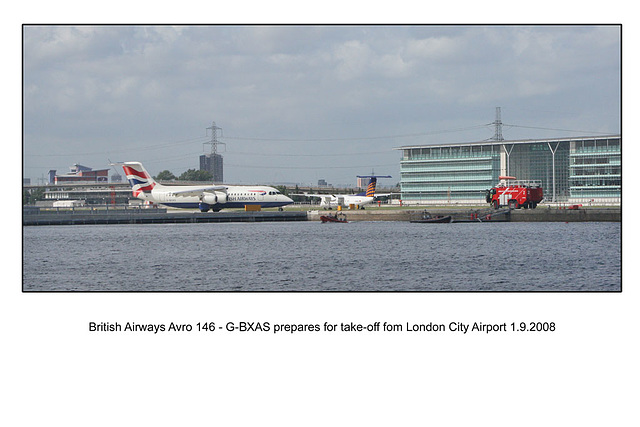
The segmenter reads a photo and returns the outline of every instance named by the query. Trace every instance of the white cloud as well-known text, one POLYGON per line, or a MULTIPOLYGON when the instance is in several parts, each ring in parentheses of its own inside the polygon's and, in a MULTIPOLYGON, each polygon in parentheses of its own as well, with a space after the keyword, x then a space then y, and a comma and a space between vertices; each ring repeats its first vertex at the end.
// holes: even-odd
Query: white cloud
MULTIPOLYGON (((337 169, 345 165, 392 164, 398 169, 396 145, 440 142, 442 137, 370 139, 382 135, 399 135, 472 126, 492 121, 495 106, 504 106, 503 121, 542 127, 553 120, 555 128, 561 127, 562 116, 535 116, 535 122, 523 111, 552 106, 554 111, 566 111, 567 129, 576 128, 575 117, 589 117, 581 128, 593 128, 591 121, 598 118, 599 106, 619 104, 619 27, 350 26, 158 27, 107 26, 103 27, 24 27, 24 112, 25 152, 68 153, 68 157, 56 156, 60 162, 70 162, 76 152, 105 154, 74 160, 85 164, 99 163, 112 151, 165 165, 163 169, 195 167, 203 145, 167 144, 203 135, 213 119, 223 128, 226 136, 262 138, 266 141, 229 139, 229 159, 234 149, 259 154, 297 152, 325 154, 369 151, 388 154, 308 159, 296 158, 296 164, 326 167, 326 177, 335 182, 347 182, 362 169, 337 169), (353 138, 324 144, 303 142, 307 140, 353 138), (271 139, 298 140, 277 145, 271 139), (134 150, 159 144, 158 150, 134 150)), ((230 179, 263 180, 265 171, 224 168, 230 179)), ((44 158, 25 156, 26 176, 37 176, 48 169, 44 158)), ((446 135, 457 140, 486 139, 485 133, 478 132, 446 135)), ((309 182, 310 170, 290 170, 291 181, 309 182)), ((268 157, 274 167, 291 164, 291 157, 268 157)), ((602 127, 618 132, 616 113, 602 127)), ((265 159, 245 157, 247 162, 259 162, 265 159)))
POLYGON ((415 61, 421 61, 425 60, 430 61, 437 61, 455 58, 460 54, 460 41, 450 37, 439 36, 441 37, 432 37, 421 39, 408 40, 406 52, 409 57, 415 61))

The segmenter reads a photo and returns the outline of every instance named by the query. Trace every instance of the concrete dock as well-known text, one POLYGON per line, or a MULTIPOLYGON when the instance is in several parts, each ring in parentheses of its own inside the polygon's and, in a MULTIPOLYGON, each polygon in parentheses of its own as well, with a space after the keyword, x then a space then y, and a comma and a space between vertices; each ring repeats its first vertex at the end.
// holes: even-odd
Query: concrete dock
POLYGON ((235 222, 263 222, 286 221, 307 221, 307 212, 266 211, 248 212, 243 211, 209 212, 205 213, 194 211, 169 212, 165 209, 146 210, 142 209, 126 209, 120 210, 112 209, 108 211, 104 210, 88 211, 79 210, 69 211, 51 211, 29 212, 23 211, 23 226, 50 225, 79 225, 102 224, 153 224, 176 223, 212 223, 235 222))
MULTIPOLYGON (((492 215, 494 222, 507 220, 511 222, 621 222, 621 208, 593 208, 589 207, 572 210, 566 209, 537 207, 537 209, 516 209, 505 215, 496 216, 492 215)), ((420 219, 425 209, 366 209, 367 210, 344 210, 348 221, 407 221, 420 219)), ((435 215, 452 216, 454 222, 481 222, 476 219, 481 219, 492 211, 487 209, 454 208, 442 207, 430 207, 425 210, 435 215)), ((308 211, 309 220, 320 220, 320 216, 334 211, 320 211, 308 211)))
MULTIPOLYGON (((321 216, 335 211, 312 210, 308 211, 260 211, 256 212, 234 211, 212 212, 204 213, 196 211, 176 211, 164 209, 129 209, 89 210, 85 209, 63 210, 45 210, 26 208, 23 211, 23 226, 50 225, 124 224, 200 223, 247 222, 308 221, 319 221, 321 216)), ((491 210, 462 208, 435 207, 426 209, 433 215, 453 216, 453 222, 501 222, 505 221, 516 222, 621 222, 621 208, 582 208, 573 210, 556 208, 521 209, 513 210, 506 214, 492 215, 492 221, 482 221, 491 210)), ((349 222, 360 221, 407 221, 420 219, 425 209, 386 209, 349 210, 344 211, 349 222)))

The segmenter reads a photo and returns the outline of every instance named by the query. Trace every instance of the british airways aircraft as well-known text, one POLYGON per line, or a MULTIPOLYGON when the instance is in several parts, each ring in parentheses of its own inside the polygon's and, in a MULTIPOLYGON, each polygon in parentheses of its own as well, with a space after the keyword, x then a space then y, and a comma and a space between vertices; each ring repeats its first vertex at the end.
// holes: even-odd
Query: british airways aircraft
POLYGON ((235 186, 217 185, 195 186, 170 186, 162 185, 154 181, 140 162, 113 163, 122 167, 132 189, 133 196, 139 199, 171 207, 184 208, 199 208, 203 213, 211 209, 216 212, 225 208, 243 208, 247 205, 258 205, 262 207, 280 207, 293 203, 293 200, 281 193, 276 188, 265 186, 235 186))
POLYGON ((339 206, 346 206, 355 205, 361 207, 365 205, 370 204, 374 201, 376 197, 387 196, 392 193, 378 194, 375 193, 377 178, 391 178, 391 176, 385 176, 368 175, 364 176, 356 176, 359 178, 370 178, 366 192, 355 194, 334 195, 330 194, 297 194, 303 196, 320 198, 320 207, 332 209, 331 208, 339 206))

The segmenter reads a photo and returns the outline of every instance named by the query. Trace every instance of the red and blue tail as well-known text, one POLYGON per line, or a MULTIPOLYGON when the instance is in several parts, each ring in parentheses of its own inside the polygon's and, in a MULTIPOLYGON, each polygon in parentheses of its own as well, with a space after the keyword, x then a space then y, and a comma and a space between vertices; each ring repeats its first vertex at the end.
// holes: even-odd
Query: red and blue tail
POLYGON ((131 186, 134 197, 139 197, 151 193, 152 190, 157 184, 148 173, 140 162, 126 162, 120 164, 123 168, 125 174, 131 186))

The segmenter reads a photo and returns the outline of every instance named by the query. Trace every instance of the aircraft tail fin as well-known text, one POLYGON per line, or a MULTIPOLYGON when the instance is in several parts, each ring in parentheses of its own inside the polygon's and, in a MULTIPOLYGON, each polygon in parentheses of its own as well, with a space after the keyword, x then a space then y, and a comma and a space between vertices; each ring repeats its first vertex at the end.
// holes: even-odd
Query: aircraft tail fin
POLYGON ((376 188, 377 178, 374 176, 372 176, 367 187, 365 194, 366 197, 374 197, 376 188))
POLYGON ((359 178, 370 178, 366 191, 358 194, 359 196, 374 197, 375 197, 375 192, 376 188, 377 178, 391 178, 391 176, 381 176, 371 175, 369 176, 356 176, 359 178))
POLYGON ((141 195, 150 193, 153 188, 159 185, 155 181, 149 174, 140 162, 126 162, 122 163, 115 163, 122 167, 131 187, 134 197, 138 197, 141 195))

